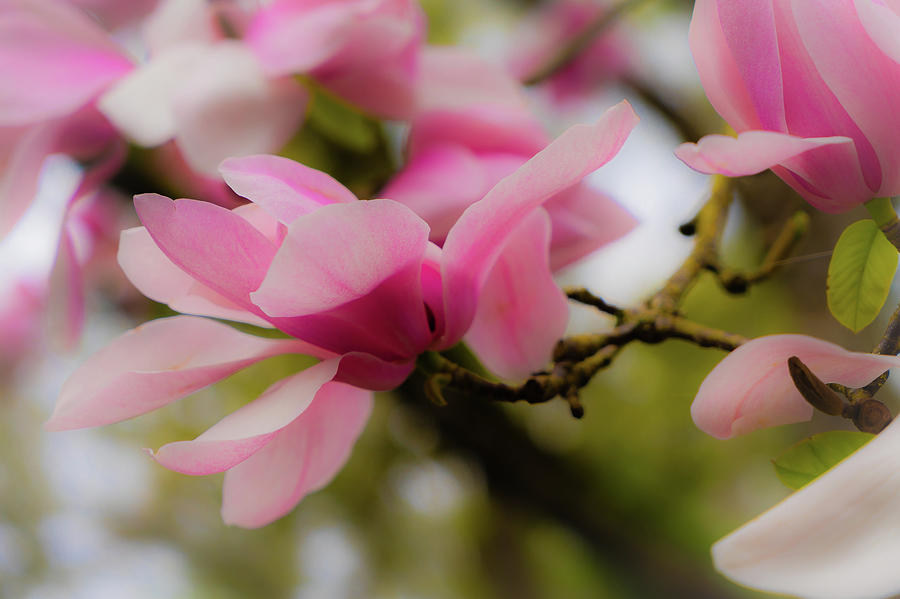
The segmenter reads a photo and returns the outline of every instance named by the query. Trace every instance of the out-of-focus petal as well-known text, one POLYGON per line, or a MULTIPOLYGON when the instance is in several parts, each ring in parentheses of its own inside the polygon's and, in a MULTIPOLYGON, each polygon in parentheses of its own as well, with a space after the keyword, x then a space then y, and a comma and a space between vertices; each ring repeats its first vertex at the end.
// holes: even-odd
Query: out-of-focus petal
POLYGON ((575 262, 601 247, 622 237, 631 231, 637 224, 635 217, 619 204, 605 194, 583 183, 557 194, 545 203, 544 207, 550 216, 552 225, 550 252, 550 268, 556 271, 575 262))
POLYGON ((538 121, 528 112, 509 111, 501 107, 482 106, 453 110, 434 110, 416 117, 407 140, 408 154, 413 158, 432 146, 443 145, 458 145, 476 152, 502 152, 519 154, 525 157, 531 156, 545 147, 549 141, 546 133, 538 121))
POLYGON ((201 283, 242 307, 260 315, 259 311, 250 301, 250 293, 259 287, 277 250, 275 244, 243 218, 231 211, 209 203, 192 200, 172 200, 156 194, 144 194, 135 197, 135 206, 140 218, 155 242, 172 262, 201 283))
POLYGON ((763 428, 807 420, 812 416, 813 409, 798 392, 790 376, 786 360, 797 355, 824 383, 835 382, 854 387, 858 387, 868 383, 889 368, 900 365, 900 357, 851 352, 831 343, 802 335, 773 335, 758 338, 748 342, 726 356, 703 381, 691 408, 692 419, 700 429, 715 437, 724 439, 763 428))
POLYGON ((193 440, 169 443, 160 448, 153 456, 157 462, 169 469, 186 474, 201 475, 221 472, 236 465, 263 447, 276 436, 278 432, 299 417, 312 403, 321 387, 333 379, 337 371, 340 359, 336 358, 322 362, 273 384, 260 397, 227 416, 193 440))
POLYGON ((480 289, 509 235, 528 214, 552 196, 580 182, 582 178, 612 159, 624 143, 637 121, 637 117, 627 101, 610 108, 595 125, 578 125, 569 129, 515 172, 502 180, 480 201, 468 208, 450 232, 443 248, 443 280, 447 328, 438 345, 446 347, 458 341, 472 322, 480 289))
POLYGON ((295 420, 281 431, 262 449, 226 473, 223 491, 222 517, 226 523, 249 528, 261 527, 286 514, 306 495, 325 486, 347 461, 354 443, 361 433, 370 414, 372 405, 372 393, 337 383, 328 383, 320 389, 311 405, 295 420))
POLYGON ((257 14, 245 36, 247 42, 269 74, 275 76, 307 72, 325 62, 339 50, 352 30, 355 9, 353 1, 324 4, 311 10, 304 10, 303 3, 279 1, 272 3, 257 14))
POLYGON ((175 136, 177 127, 173 110, 173 98, 181 87, 192 78, 196 66, 207 51, 207 47, 197 44, 190 44, 176 47, 159 55, 121 79, 99 98, 98 108, 123 134, 142 146, 154 146, 162 144, 175 136))
POLYGON ((225 158, 278 151, 294 134, 304 115, 308 98, 306 90, 291 78, 268 79, 250 51, 239 42, 225 41, 210 47, 193 66, 187 78, 180 82, 171 99, 175 128, 175 138, 187 161, 195 170, 208 175, 215 175, 219 165, 225 158))
POLYGON ((320 171, 283 157, 268 155, 258 155, 239 158, 227 158, 219 167, 220 174, 235 192, 261 206, 285 225, 290 225, 296 218, 321 206, 333 203, 344 203, 356 201, 355 195, 332 177, 320 171))
POLYGON ((390 180, 379 195, 403 203, 429 224, 431 241, 442 243, 450 229, 467 207, 484 196, 492 182, 487 180, 485 170, 476 156, 466 148, 455 145, 440 145, 432 147, 412 158, 400 172, 390 180))
POLYGON ((697 143, 684 143, 675 150, 675 155, 693 169, 706 174, 721 174, 731 177, 736 177, 756 174, 803 153, 826 145, 852 143, 852 139, 845 137, 801 138, 772 131, 745 131, 735 138, 722 135, 707 135, 697 143))
POLYGON ((510 237, 486 279, 480 295, 474 319, 464 339, 488 369, 502 378, 522 379, 548 365, 555 344, 564 334, 568 318, 568 309, 566 297, 553 281, 548 262, 548 249, 550 238, 550 220, 545 211, 538 209, 526 218, 510 237))
POLYGON ((389 200, 370 201, 328 205, 294 220, 259 289, 251 295, 252 301, 270 317, 296 318, 298 329, 277 325, 290 334, 341 353, 358 349, 390 359, 413 356, 423 350, 430 337, 422 297, 420 274, 428 236, 428 225, 402 204, 389 200))
POLYGON ((179 312, 243 322, 263 327, 273 327, 269 322, 248 311, 197 281, 176 265, 162 252, 144 227, 135 227, 121 232, 118 253, 118 262, 128 278, 142 294, 151 299, 168 305, 174 310, 179 312))
POLYGON ((26 124, 57 117, 77 110, 133 67, 102 29, 83 12, 63 2, 47 0, 7 0, 0 8, 0 126, 26 124))
POLYGON ((436 110, 456 110, 477 107, 489 107, 502 108, 506 112, 527 110, 526 100, 521 86, 507 71, 466 50, 451 46, 430 46, 421 52, 420 75, 417 82, 416 113, 421 114, 436 110))
POLYGON ((85 310, 84 284, 82 266, 79 262, 73 240, 68 228, 64 225, 61 233, 56 257, 50 274, 48 298, 48 330, 53 339, 63 348, 73 348, 80 337, 84 322, 85 310))
POLYGON ((179 316, 149 322, 126 333, 89 358, 64 384, 52 416, 45 426, 46 430, 63 430, 107 424, 140 415, 170 403, 265 358, 282 353, 305 353, 322 356, 324 352, 296 340, 265 339, 242 333, 229 326, 209 319, 187 316, 179 316))
POLYGON ((711 550, 717 570, 740 584, 767 591, 810 599, 886 599, 900 593, 900 570, 896 566, 895 557, 900 550, 900 512, 896 508, 896 499, 900 493, 900 425, 896 421, 874 439, 845 460, 780 503, 716 543, 711 550))

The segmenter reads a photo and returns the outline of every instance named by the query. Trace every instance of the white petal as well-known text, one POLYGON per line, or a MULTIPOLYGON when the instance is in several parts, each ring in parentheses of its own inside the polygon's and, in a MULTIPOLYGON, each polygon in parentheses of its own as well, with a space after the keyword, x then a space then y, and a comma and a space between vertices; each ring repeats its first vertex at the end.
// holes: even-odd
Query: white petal
POLYGON ((874 599, 892 597, 900 592, 900 570, 897 566, 897 557, 900 553, 900 424, 895 422, 868 444, 828 472, 771 509, 716 543, 711 551, 717 569, 736 582, 754 588, 812 599, 874 599))

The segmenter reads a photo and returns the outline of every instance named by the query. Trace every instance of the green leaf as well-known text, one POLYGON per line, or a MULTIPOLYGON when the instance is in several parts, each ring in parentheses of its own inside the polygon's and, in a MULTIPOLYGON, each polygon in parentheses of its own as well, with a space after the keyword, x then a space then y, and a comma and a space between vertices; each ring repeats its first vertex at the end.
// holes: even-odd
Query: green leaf
POLYGON ((371 152, 378 144, 378 131, 376 123, 353 106, 320 87, 315 87, 312 91, 311 105, 307 117, 308 123, 336 143, 356 152, 365 153, 371 152))
POLYGON ((898 252, 878 228, 874 221, 866 219, 852 224, 843 232, 836 245, 829 265, 827 281, 827 301, 829 310, 839 322, 856 333, 873 321, 880 311, 887 298, 891 283, 898 264, 898 252))
POLYGON ((793 489, 799 489, 819 476, 874 438, 872 434, 855 431, 831 431, 815 435, 794 445, 773 461, 776 473, 783 484, 793 489))

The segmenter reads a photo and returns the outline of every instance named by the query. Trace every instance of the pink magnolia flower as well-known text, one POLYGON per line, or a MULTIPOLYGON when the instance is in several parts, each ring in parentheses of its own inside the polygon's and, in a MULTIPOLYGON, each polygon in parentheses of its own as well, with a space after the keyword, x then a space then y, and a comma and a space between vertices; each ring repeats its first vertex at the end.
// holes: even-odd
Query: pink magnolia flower
MULTIPOLYGON (((574 127, 497 185, 461 217, 441 248, 428 241, 428 225, 406 206, 389 199, 361 201, 329 176, 283 158, 264 156, 230 159, 221 166, 225 180, 252 203, 230 210, 205 202, 170 199, 150 193, 134 200, 144 227, 123 232, 119 263, 141 292, 178 310, 277 328, 294 339, 262 339, 210 320, 185 315, 152 322, 125 334, 86 362, 65 384, 48 428, 54 430, 106 424, 156 409, 270 355, 294 352, 317 356, 323 362, 273 385, 263 396, 227 417, 194 440, 165 445, 153 457, 166 467, 192 475, 226 471, 222 517, 241 526, 260 526, 285 514, 307 493, 325 484, 342 465, 370 410, 371 390, 394 388, 409 375, 420 352, 450 348, 472 327, 479 298, 491 268, 503 252, 509 279, 521 294, 510 296, 511 306, 492 326, 501 340, 494 349, 518 357, 547 359, 553 342, 536 351, 517 336, 503 337, 519 315, 545 309, 549 273, 546 262, 549 222, 540 206, 547 198, 574 184, 615 155, 637 120, 629 105, 625 102, 609 110, 596 125, 574 127)), ((562 295, 549 295, 551 307, 562 295)))
POLYGON ((724 358, 704 380, 691 407, 692 418, 700 429, 716 438, 725 439, 763 428, 809 420, 813 413, 813 408, 800 394, 790 377, 787 362, 791 356, 797 356, 825 383, 835 382, 853 387, 863 386, 888 369, 900 365, 900 358, 866 353, 850 352, 832 343, 801 335, 773 335, 757 338, 744 344, 724 358))
MULTIPOLYGON (((382 189, 382 195, 406 204, 430 225, 429 240, 441 246, 466 209, 483 197, 501 180, 519 168, 548 143, 548 136, 528 109, 520 87, 505 71, 456 48, 429 48, 423 51, 417 93, 417 111, 407 140, 407 165, 382 189)), ((555 308, 521 315, 503 336, 490 325, 509 309, 509 298, 525 293, 525 289, 509 289, 509 266, 504 254, 491 272, 478 304, 475 321, 465 339, 490 370, 507 379, 523 378, 546 358, 541 353, 527 360, 496 349, 497 344, 507 345, 511 334, 523 341, 512 345, 524 348, 536 346, 532 340, 541 339, 551 342, 561 336, 567 320, 567 311, 550 279, 531 286, 533 293, 549 294, 545 302, 555 308)), ((633 217, 610 198, 580 181, 547 199, 543 205, 551 221, 550 266, 555 271, 626 234, 636 225, 633 217)))
MULTIPOLYGON (((512 40, 509 61, 510 72, 519 80, 524 80, 533 75, 553 59, 563 46, 582 33, 596 19, 609 9, 610 4, 604 0, 557 0, 533 15, 524 22, 512 40)), ((583 96, 604 83, 616 79, 631 68, 628 41, 617 27, 601 34, 590 44, 568 65, 552 76, 546 84, 553 98, 560 103, 583 96)))
POLYGON ((689 33, 692 50, 707 97, 722 117, 739 133, 737 139, 716 135, 679 147, 676 153, 686 164, 702 172, 741 177, 770 168, 817 209, 839 213, 870 199, 900 194, 900 117, 895 107, 900 103, 900 67, 897 44, 898 9, 896 3, 877 0, 765 0, 697 0, 689 33))

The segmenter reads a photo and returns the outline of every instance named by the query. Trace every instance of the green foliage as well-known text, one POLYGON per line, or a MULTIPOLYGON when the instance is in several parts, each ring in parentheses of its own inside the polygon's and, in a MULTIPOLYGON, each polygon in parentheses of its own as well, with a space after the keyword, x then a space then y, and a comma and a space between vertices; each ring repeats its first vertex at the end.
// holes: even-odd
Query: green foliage
POLYGON ((773 461, 777 475, 785 485, 793 489, 801 488, 825 472, 871 440, 874 435, 857 431, 831 431, 815 435, 794 445, 773 461))
POLYGON ((309 111, 307 116, 308 124, 314 127, 336 143, 356 152, 367 153, 374 151, 379 143, 378 123, 373 120, 348 103, 318 86, 314 86, 309 111))
POLYGON ((858 332, 873 321, 886 301, 898 262, 898 252, 878 228, 874 221, 866 219, 852 224, 844 231, 836 244, 828 270, 827 285, 827 301, 829 310, 839 322, 854 332, 858 332))

